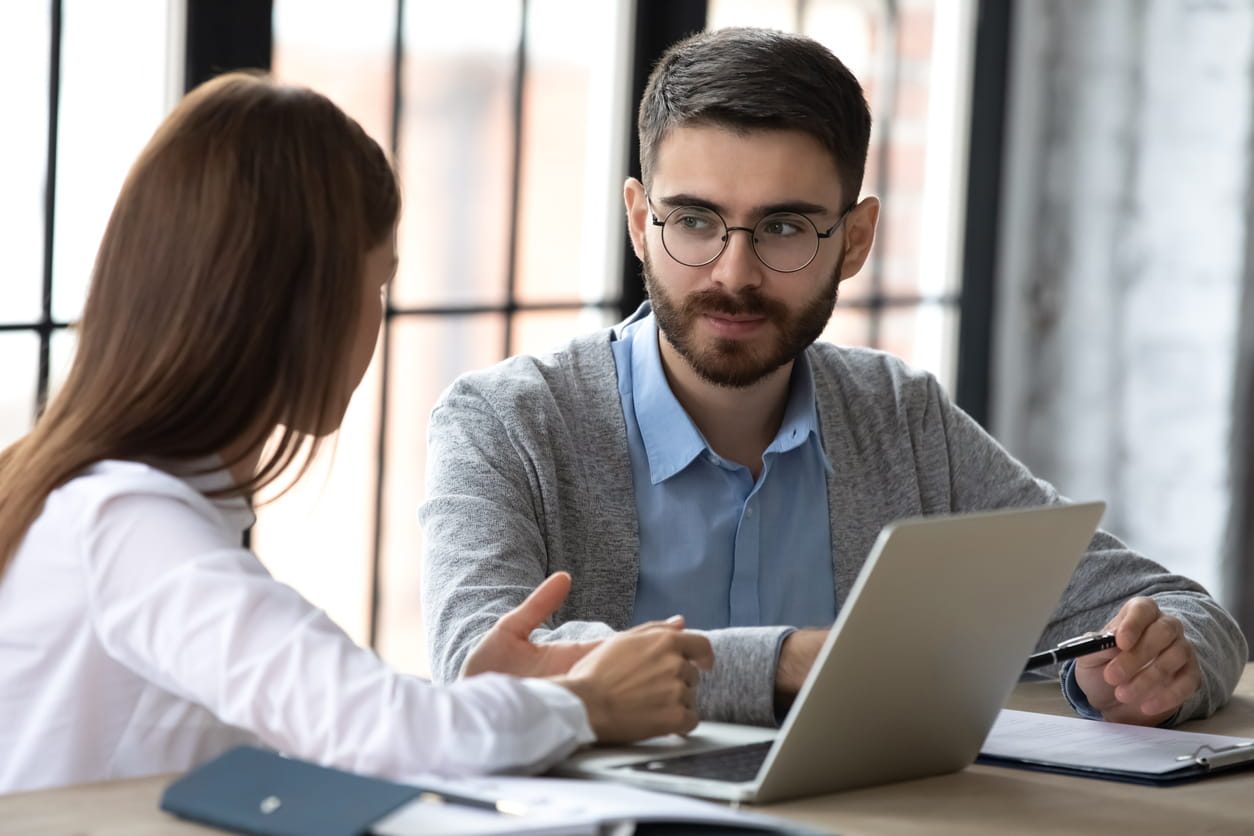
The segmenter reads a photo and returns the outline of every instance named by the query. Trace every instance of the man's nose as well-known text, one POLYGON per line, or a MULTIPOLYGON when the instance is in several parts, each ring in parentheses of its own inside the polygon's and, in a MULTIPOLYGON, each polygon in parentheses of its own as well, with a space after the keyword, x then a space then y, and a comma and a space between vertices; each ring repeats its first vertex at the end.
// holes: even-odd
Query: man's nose
POLYGON ((728 227, 727 232, 727 240, 723 251, 714 263, 711 278, 717 283, 734 292, 744 287, 761 285, 763 266, 755 253, 752 240, 753 230, 745 227, 728 227))

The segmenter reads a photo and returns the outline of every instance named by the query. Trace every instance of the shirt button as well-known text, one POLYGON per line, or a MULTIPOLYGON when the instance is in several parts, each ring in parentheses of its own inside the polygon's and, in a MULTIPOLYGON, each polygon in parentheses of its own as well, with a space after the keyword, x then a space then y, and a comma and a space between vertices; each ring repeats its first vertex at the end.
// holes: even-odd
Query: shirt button
POLYGON ((751 507, 746 510, 746 516, 752 516, 754 512, 752 507, 751 507))

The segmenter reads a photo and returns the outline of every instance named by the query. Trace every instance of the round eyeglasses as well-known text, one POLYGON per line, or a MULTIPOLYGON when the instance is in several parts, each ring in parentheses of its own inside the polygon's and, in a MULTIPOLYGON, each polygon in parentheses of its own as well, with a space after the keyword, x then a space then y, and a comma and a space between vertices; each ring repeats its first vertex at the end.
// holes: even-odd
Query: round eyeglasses
POLYGON ((797 212, 776 212, 765 216, 753 227, 729 227, 718 212, 702 206, 679 206, 671 210, 664 219, 659 219, 650 202, 651 223, 661 228, 663 248, 674 260, 686 266, 695 267, 705 266, 716 260, 726 248, 731 233, 737 231, 749 232, 753 251, 763 264, 776 272, 789 273, 800 271, 809 265, 817 255, 821 240, 828 238, 839 228, 854 207, 853 203, 846 207, 834 224, 821 233, 810 218, 797 212))

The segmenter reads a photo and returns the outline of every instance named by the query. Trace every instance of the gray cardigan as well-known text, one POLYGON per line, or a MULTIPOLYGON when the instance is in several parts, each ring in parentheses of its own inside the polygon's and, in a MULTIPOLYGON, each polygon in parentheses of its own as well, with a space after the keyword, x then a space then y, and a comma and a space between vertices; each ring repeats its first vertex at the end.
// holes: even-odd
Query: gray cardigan
MULTIPOLYGON (((551 626, 534 632, 534 641, 594 639, 631 626, 639 559, 637 521, 627 441, 611 345, 624 324, 579 338, 546 357, 519 356, 459 378, 444 394, 431 415, 426 500, 419 511, 425 539, 423 596, 433 671, 438 681, 455 679, 467 652, 491 625, 551 573, 564 569, 573 576, 573 591, 551 626)), ((1036 479, 949 399, 932 376, 881 352, 817 343, 806 350, 813 369, 823 446, 832 465, 828 491, 835 597, 838 607, 884 524, 919 515, 1045 504, 1061 501, 1053 486, 1036 479)), ((1181 618, 1200 658, 1203 685, 1178 714, 1179 720, 1208 715, 1227 702, 1248 656, 1245 640, 1232 618, 1195 582, 1170 573, 1099 530, 1041 638, 1040 648, 1104 624, 1130 596, 1151 595, 1162 609, 1181 618)), ((710 630, 717 666, 702 681, 699 707, 703 718, 771 725, 777 645, 787 626, 710 630)))

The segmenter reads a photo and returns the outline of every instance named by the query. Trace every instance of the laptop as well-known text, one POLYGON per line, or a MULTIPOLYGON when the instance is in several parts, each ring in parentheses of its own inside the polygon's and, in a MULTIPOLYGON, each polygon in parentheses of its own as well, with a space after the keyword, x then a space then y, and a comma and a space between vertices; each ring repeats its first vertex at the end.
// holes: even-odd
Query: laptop
POLYGON ((627 747, 584 749, 557 766, 556 774, 620 781, 651 789, 729 801, 763 803, 957 771, 971 764, 1010 694, 1098 524, 1105 504, 1098 502, 911 519, 887 525, 876 541, 787 717, 778 730, 704 721, 688 737, 659 737, 627 747))

